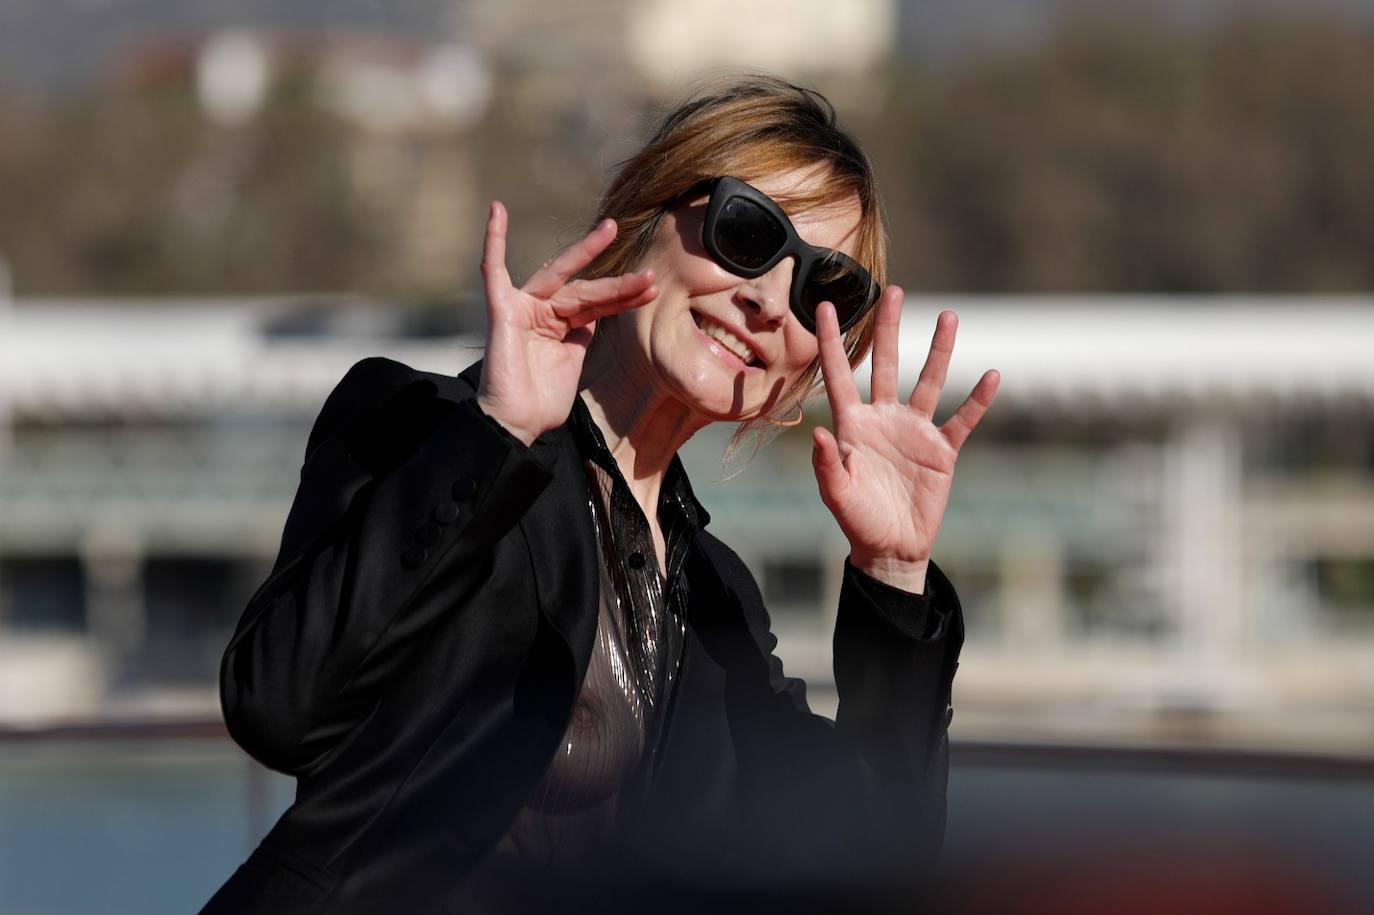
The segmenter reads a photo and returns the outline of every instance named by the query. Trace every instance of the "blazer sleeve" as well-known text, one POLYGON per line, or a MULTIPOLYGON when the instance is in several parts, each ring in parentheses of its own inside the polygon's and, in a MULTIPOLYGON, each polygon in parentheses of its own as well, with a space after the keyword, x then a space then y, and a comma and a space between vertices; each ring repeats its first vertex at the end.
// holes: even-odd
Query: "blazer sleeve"
POLYGON ((947 732, 953 716, 952 687, 964 638, 963 614, 953 586, 935 563, 930 563, 925 594, 917 596, 886 585, 846 564, 834 639, 834 669, 839 700, 835 729, 862 759, 887 817, 878 826, 887 832, 888 851, 918 870, 928 870, 937 864, 945 833, 949 746, 947 732))
POLYGON ((459 399, 440 397, 434 379, 391 360, 376 358, 357 363, 331 392, 310 434, 300 480, 272 573, 251 598, 224 655, 220 671, 221 704, 231 737, 266 766, 292 774, 308 773, 364 713, 389 679, 404 668, 406 653, 429 622, 408 606, 441 554, 455 552, 470 565, 516 523, 552 478, 536 449, 527 450, 478 408, 470 384, 459 399))
POLYGON ((962 615, 956 594, 941 570, 931 562, 925 594, 917 596, 882 584, 846 564, 834 634, 834 673, 840 703, 835 721, 810 712, 802 680, 785 676, 760 593, 743 563, 730 553, 738 567, 728 574, 758 648, 768 663, 767 698, 756 704, 753 733, 738 743, 753 823, 764 833, 752 840, 770 852, 766 866, 791 871, 795 879, 849 878, 868 886, 925 876, 937 864, 944 837, 952 683, 964 635, 962 615))

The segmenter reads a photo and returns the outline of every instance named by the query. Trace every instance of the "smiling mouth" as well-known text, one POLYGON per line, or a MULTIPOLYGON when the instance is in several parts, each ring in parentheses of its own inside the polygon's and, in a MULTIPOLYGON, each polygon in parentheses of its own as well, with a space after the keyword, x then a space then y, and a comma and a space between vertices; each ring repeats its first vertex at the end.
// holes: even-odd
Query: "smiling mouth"
POLYGON ((704 335, 718 343, 726 350, 736 357, 747 367, 759 367, 763 364, 750 346, 726 328, 718 324, 708 317, 692 310, 693 320, 704 335))

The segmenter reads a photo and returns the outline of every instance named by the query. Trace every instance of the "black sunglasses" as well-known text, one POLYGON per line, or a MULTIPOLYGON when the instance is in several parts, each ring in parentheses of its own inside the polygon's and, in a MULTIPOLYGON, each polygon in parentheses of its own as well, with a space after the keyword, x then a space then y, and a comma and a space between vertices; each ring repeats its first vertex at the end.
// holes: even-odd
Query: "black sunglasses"
POLYGON ((703 247, 720 266, 738 276, 752 278, 764 275, 787 255, 796 258, 790 292, 790 309, 809 332, 816 333, 816 309, 824 300, 834 304, 841 332, 853 326, 875 303, 880 292, 866 269, 844 253, 804 243, 783 210, 767 195, 743 181, 732 177, 720 177, 708 182, 710 196, 702 236, 703 247))

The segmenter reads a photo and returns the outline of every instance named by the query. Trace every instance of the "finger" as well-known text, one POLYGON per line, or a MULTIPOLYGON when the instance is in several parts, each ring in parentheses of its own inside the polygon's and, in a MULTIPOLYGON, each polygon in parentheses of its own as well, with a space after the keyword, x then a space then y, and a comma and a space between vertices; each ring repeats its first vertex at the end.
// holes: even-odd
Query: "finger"
POLYGON ((833 414, 838 418, 840 411, 862 403, 843 344, 834 307, 830 302, 822 302, 817 311, 817 337, 820 361, 826 392, 833 414))
POLYGON ((899 287, 891 286, 886 288, 878 303, 872 359, 871 389, 873 402, 895 403, 897 398, 898 359, 899 355, 899 328, 902 304, 902 294, 899 287))
POLYGON ((848 475, 840 455, 838 445, 832 433, 826 428, 818 426, 813 429, 813 464, 822 498, 828 506, 831 499, 838 498, 848 486, 848 475))
POLYGON ((916 384, 907 404, 927 419, 934 415, 946 378, 956 334, 958 319, 954 311, 944 310, 939 315, 929 352, 916 384))
POLYGON ((614 220, 605 219, 588 234, 547 262, 523 285, 522 290, 541 299, 551 296, 571 278, 595 259, 614 240, 617 230, 614 220))
POLYGON ((584 309, 595 308, 600 304, 638 296, 654 282, 654 272, 647 269, 634 273, 583 281, 575 281, 565 286, 549 301, 554 313, 562 318, 570 320, 584 309))
POLYGON ((992 403, 1000 383, 1000 373, 995 370, 988 370, 981 378, 967 398, 940 429, 957 452, 980 421, 992 403))
POLYGON ((650 286, 636 294, 612 300, 601 301, 587 305, 565 319, 569 328, 576 328, 584 326, 600 318, 628 311, 647 304, 655 299, 659 292, 656 286, 650 286))
POLYGON ((485 232, 482 258, 480 268, 484 283, 488 289, 499 288, 511 284, 506 265, 506 235, 508 220, 508 213, 499 201, 492 201, 485 232))

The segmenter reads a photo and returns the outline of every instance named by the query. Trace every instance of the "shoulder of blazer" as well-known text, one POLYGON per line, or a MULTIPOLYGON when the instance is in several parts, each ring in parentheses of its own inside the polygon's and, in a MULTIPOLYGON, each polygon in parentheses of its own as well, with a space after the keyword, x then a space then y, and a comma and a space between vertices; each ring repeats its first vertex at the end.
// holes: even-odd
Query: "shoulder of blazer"
POLYGON ((421 371, 386 357, 368 357, 354 364, 331 392, 313 425, 306 448, 306 461, 324 444, 337 436, 343 436, 345 446, 363 465, 371 469, 385 469, 415 444, 416 437, 423 435, 456 405, 475 396, 481 365, 479 360, 458 376, 421 371))

